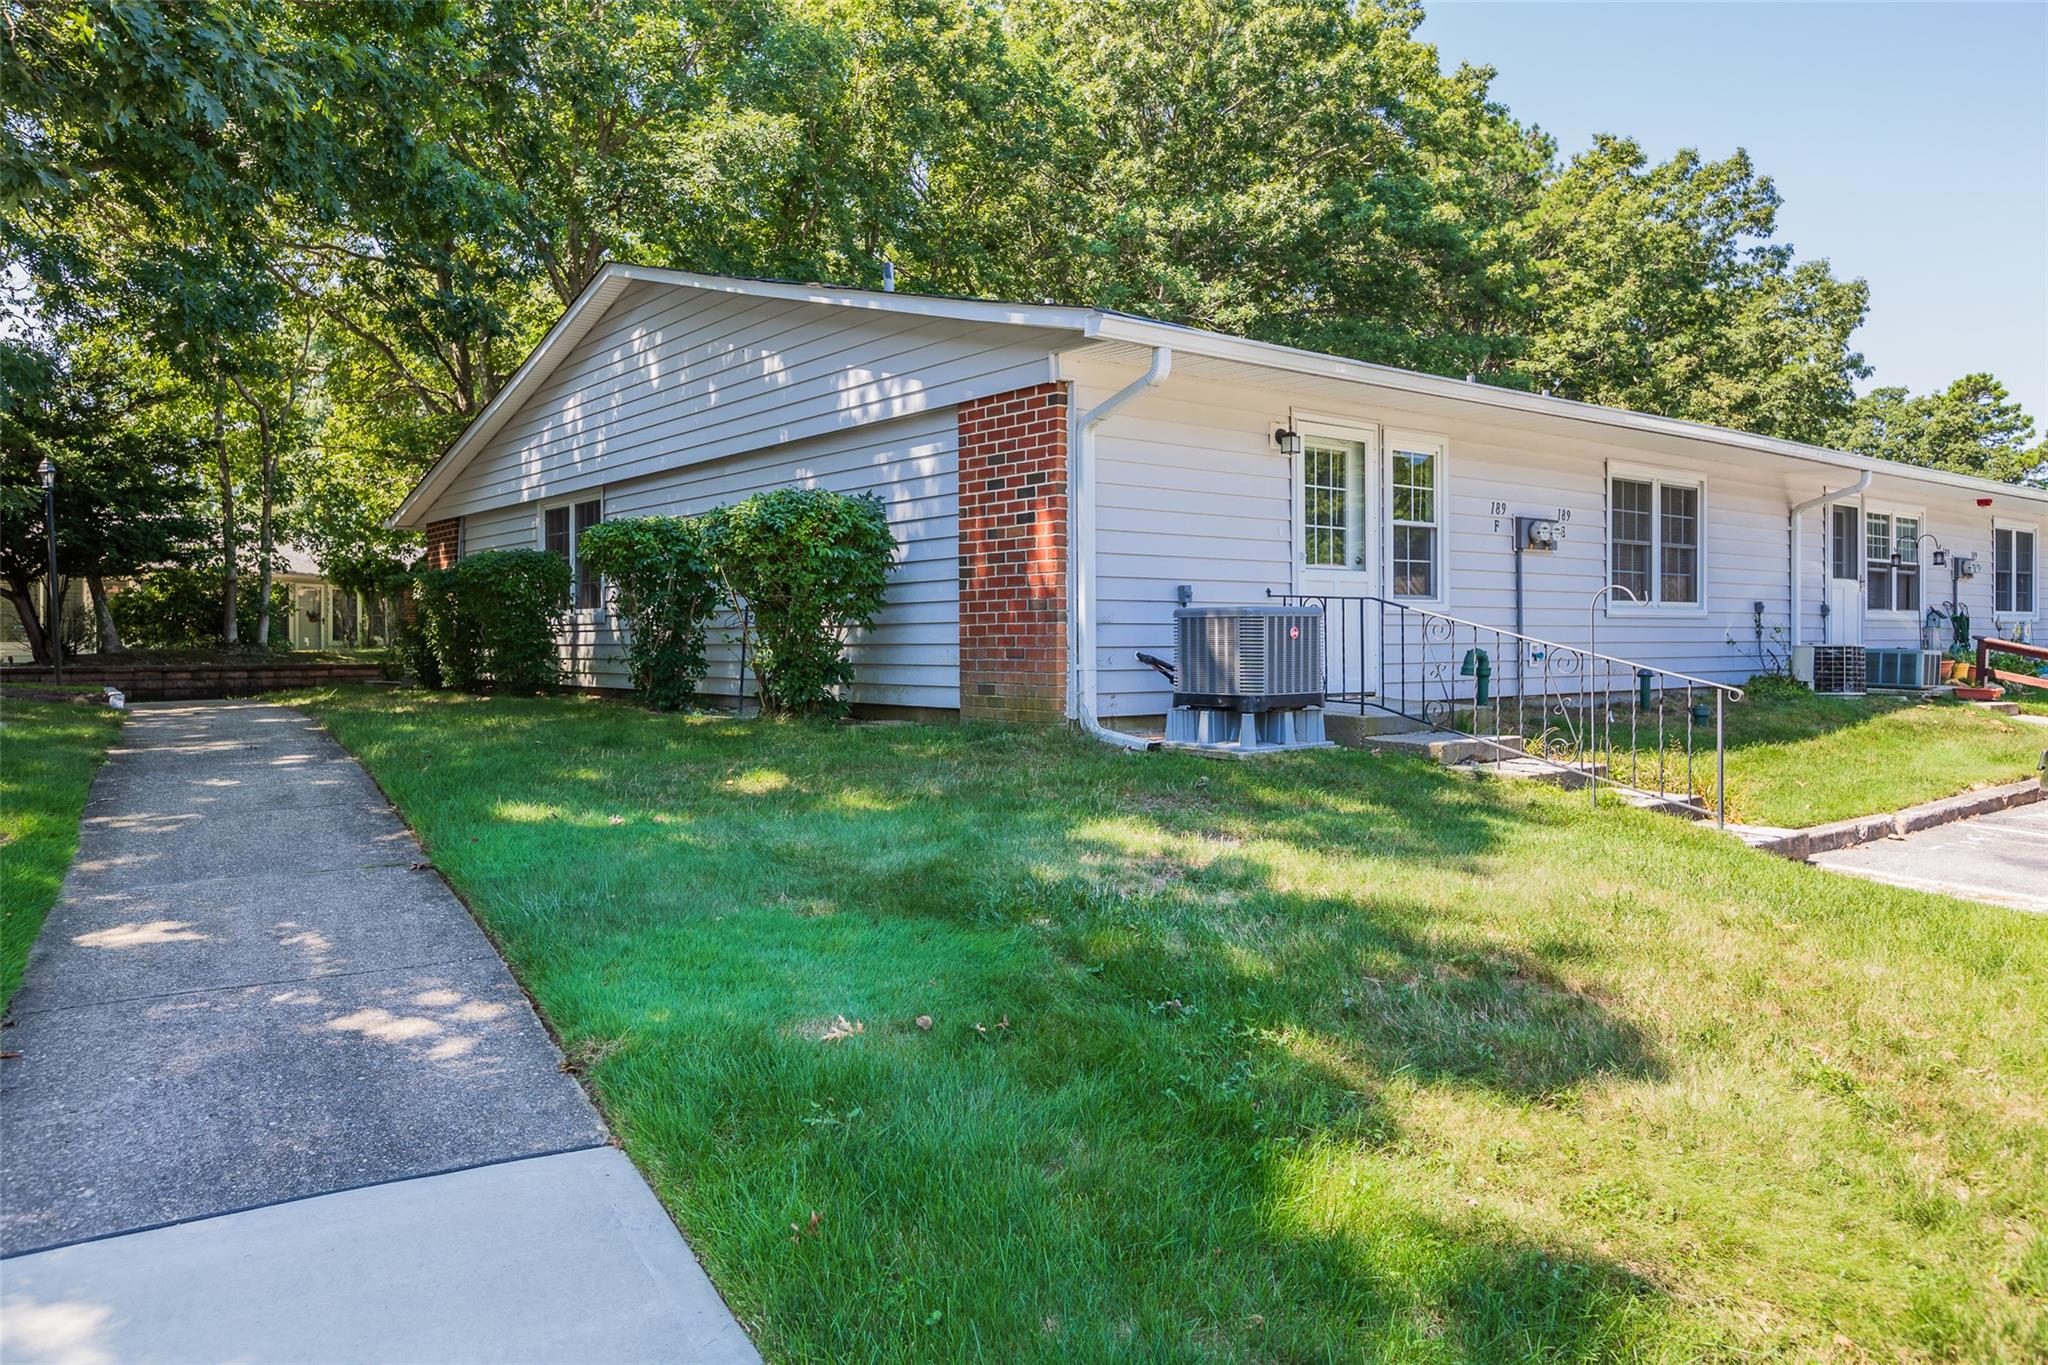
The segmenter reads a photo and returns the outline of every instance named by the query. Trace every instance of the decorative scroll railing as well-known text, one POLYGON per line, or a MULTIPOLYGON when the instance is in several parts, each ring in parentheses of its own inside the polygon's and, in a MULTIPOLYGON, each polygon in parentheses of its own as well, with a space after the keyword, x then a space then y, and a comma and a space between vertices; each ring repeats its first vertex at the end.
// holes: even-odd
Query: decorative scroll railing
POLYGON ((1268 594, 1288 605, 1318 605, 1324 609, 1324 686, 1330 708, 1376 709, 1483 742, 1493 756, 1481 762, 1533 760, 1582 780, 1596 800, 1602 786, 1653 796, 1660 803, 1726 824, 1725 704, 1743 695, 1734 687, 1596 651, 1596 616, 1589 612, 1588 645, 1567 645, 1373 596, 1268 594))

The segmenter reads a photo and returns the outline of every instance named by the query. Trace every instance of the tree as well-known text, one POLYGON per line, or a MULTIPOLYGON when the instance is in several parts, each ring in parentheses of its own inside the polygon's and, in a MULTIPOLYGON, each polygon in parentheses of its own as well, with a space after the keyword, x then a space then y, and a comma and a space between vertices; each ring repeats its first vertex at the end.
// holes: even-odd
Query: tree
POLYGON ((1881 387, 1860 398, 1832 434, 1831 443, 1842 449, 1916 465, 2038 487, 2048 486, 2048 441, 2034 441, 2034 421, 1991 374, 1975 373, 1963 376, 1938 393, 1914 396, 1904 387, 1881 387))
POLYGON ((1446 373, 1502 373, 1516 351, 1524 272, 1517 219, 1537 192, 1551 149, 1487 99, 1487 69, 1440 73, 1434 50, 1413 38, 1420 7, 1321 0, 1138 0, 1116 5, 1032 0, 1016 6, 1019 26, 1052 59, 1087 123, 1072 171, 1082 202, 1068 241, 1041 267, 1047 293, 1182 322, 1446 373))
POLYGON ((0 342, 0 585, 19 616, 37 662, 52 663, 55 648, 32 586, 48 575, 39 465, 47 457, 57 468, 58 574, 87 579, 104 649, 119 650, 121 640, 108 604, 106 579, 130 575, 189 555, 205 532, 192 471, 196 448, 189 405, 163 367, 98 338, 70 336, 51 346, 23 340, 0 342))
POLYGON ((1654 167, 1634 141, 1603 135, 1548 183, 1528 222, 1536 269, 1529 348, 1520 365, 1534 384, 1569 397, 1808 441, 1821 440, 1853 400, 1853 381, 1869 371, 1848 340, 1867 312, 1867 290, 1861 281, 1838 281, 1821 260, 1794 265, 1792 247, 1774 241, 1779 194, 1742 151, 1715 163, 1688 149, 1654 167))

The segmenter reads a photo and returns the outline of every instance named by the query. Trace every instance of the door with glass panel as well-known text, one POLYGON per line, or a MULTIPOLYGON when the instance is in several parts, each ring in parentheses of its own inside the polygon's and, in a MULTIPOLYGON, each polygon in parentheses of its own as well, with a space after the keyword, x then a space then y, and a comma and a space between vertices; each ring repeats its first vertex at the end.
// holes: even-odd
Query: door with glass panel
POLYGON ((1329 598, 1325 623, 1327 670, 1326 687, 1334 703, 1347 709, 1378 689, 1380 610, 1377 604, 1353 600, 1380 594, 1378 547, 1374 538, 1379 467, 1378 445, 1369 432, 1302 426, 1302 447, 1296 470, 1296 592, 1329 598))
POLYGON ((1865 549, 1860 505, 1853 503, 1835 503, 1830 508, 1829 562, 1827 602, 1829 612, 1824 637, 1828 643, 1842 645, 1862 645, 1863 639, 1864 599, 1863 577, 1865 549))

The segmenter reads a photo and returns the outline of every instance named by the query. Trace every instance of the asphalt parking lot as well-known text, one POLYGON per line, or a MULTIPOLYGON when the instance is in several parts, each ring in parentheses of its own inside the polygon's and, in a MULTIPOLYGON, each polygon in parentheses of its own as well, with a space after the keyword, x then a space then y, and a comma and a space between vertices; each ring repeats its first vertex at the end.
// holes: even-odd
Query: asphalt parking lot
POLYGON ((2048 801, 2042 801, 1891 839, 1818 855, 1810 860, 1817 866, 1882 882, 2048 913, 2048 801))

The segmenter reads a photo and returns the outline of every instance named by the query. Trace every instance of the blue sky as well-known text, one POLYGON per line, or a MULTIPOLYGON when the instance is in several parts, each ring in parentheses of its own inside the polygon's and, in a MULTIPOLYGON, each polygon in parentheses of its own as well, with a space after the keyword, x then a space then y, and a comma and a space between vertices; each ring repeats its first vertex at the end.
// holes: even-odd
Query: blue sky
POLYGON ((1783 197, 1779 236, 1804 257, 1827 257, 1838 276, 1866 278, 1871 288, 1870 318, 1854 339, 1876 371, 1861 387, 1898 383, 1923 392, 1973 370, 1990 370, 2006 383, 2042 428, 2048 427, 2048 4, 1501 3, 1496 0, 1424 0, 1428 16, 1417 36, 1436 45, 1446 69, 1462 62, 1498 68, 1494 93, 1521 121, 1542 126, 1569 156, 1601 131, 1633 136, 1658 160, 1687 145, 1715 159, 1743 146, 1783 197))

